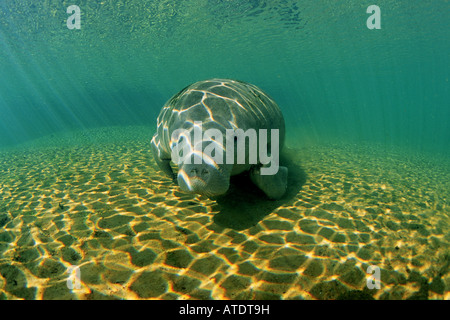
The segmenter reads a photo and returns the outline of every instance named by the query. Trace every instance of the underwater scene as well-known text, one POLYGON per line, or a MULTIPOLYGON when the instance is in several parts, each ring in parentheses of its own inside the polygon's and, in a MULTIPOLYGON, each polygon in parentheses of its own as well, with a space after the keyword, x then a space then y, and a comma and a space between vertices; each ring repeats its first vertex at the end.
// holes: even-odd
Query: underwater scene
POLYGON ((406 1, 380 0, 373 1, 235 0, 1 0, 0 5, 0 300, 138 300, 142 299, 173 300, 450 300, 450 2, 439 0, 406 1), (229 162, 220 160, 234 150, 229 162), (249 133, 241 141, 238 130, 249 133), (237 160, 242 150, 244 162, 237 160))

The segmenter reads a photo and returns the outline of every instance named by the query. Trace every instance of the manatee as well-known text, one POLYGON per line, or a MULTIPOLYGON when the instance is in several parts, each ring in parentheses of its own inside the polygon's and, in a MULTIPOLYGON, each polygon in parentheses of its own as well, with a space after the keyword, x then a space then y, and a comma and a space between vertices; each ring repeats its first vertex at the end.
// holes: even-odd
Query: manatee
POLYGON ((172 97, 163 107, 157 119, 157 129, 151 141, 151 149, 157 164, 161 170, 176 181, 181 189, 186 192, 204 195, 211 198, 225 194, 229 189, 231 176, 248 172, 251 181, 271 199, 280 199, 285 193, 287 185, 288 168, 279 165, 279 156, 284 144, 285 134, 285 122, 279 106, 269 96, 256 86, 238 80, 222 79, 211 79, 191 84, 172 97), (173 167, 178 167, 178 173, 174 173, 173 167))

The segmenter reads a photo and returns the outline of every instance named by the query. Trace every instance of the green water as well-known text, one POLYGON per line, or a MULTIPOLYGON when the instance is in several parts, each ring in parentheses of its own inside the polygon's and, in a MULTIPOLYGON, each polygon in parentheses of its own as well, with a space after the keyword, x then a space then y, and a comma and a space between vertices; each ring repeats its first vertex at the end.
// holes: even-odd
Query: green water
POLYGON ((252 1, 224 0, 162 1, 22 1, 3 0, 0 5, 0 145, 11 145, 45 135, 78 128, 133 124, 154 126, 159 109, 171 96, 192 82, 213 77, 235 78, 256 84, 269 93, 281 106, 290 128, 301 129, 304 135, 297 139, 323 139, 332 138, 356 141, 374 141, 390 145, 410 146, 416 150, 429 149, 435 152, 448 152, 450 139, 449 76, 450 31, 449 24, 450 4, 446 1, 377 1, 381 11, 381 29, 369 30, 365 24, 370 15, 365 11, 372 2, 348 1, 252 1), (81 30, 69 30, 66 25, 67 7, 75 3, 81 8, 81 30))
POLYGON ((448 299, 450 285, 449 224, 450 104, 450 2, 442 0, 380 1, 209 0, 169 1, 95 0, 0 0, 0 299, 261 299, 330 299, 351 298, 355 291, 377 299, 448 299), (269 94, 279 105, 285 117, 290 160, 287 196, 276 203, 263 198, 250 184, 237 182, 231 193, 217 201, 184 193, 158 169, 150 153, 150 139, 156 127, 156 117, 167 100, 189 84, 210 78, 233 78, 255 84, 269 94), (365 281, 367 267, 373 263, 381 268, 382 290, 368 292, 365 281), (81 266, 82 289, 71 292, 65 285, 67 271, 74 265, 81 266), (368 29, 366 8, 374 4, 381 9, 381 29, 368 29), (67 28, 68 6, 76 4, 81 9, 81 30, 67 28))

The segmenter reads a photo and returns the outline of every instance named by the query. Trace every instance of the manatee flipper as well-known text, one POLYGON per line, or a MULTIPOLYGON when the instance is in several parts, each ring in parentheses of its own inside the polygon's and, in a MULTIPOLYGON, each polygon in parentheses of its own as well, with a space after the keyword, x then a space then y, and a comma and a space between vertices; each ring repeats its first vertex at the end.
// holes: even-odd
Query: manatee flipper
POLYGON ((160 143, 159 138, 157 134, 155 134, 152 139, 151 142, 151 150, 153 154, 155 160, 159 168, 167 175, 174 180, 176 180, 176 176, 173 171, 171 167, 170 162, 171 160, 170 155, 163 154, 163 153, 159 147, 160 143))
POLYGON ((287 187, 287 179, 288 171, 287 167, 280 166, 278 172, 273 175, 261 175, 260 168, 255 167, 250 171, 250 175, 251 181, 265 193, 270 199, 277 200, 281 198, 285 194, 287 187))

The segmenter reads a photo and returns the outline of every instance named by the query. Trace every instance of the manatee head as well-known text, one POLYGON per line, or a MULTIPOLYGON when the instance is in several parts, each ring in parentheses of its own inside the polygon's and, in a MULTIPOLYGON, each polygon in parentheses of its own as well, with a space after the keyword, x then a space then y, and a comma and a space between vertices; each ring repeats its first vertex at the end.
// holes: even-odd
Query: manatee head
POLYGON ((222 133, 226 130, 221 125, 214 121, 210 121, 202 125, 201 121, 185 122, 183 128, 178 129, 173 132, 171 141, 172 161, 176 163, 179 169, 177 178, 179 186, 183 191, 193 193, 204 195, 210 197, 221 195, 227 192, 229 185, 231 172, 234 165, 224 164, 226 150, 222 133))
POLYGON ((209 197, 218 196, 226 193, 229 189, 231 168, 230 165, 220 164, 215 163, 211 158, 205 157, 196 154, 192 154, 191 161, 185 161, 179 168, 177 180, 181 189, 186 192, 200 194, 209 197))

